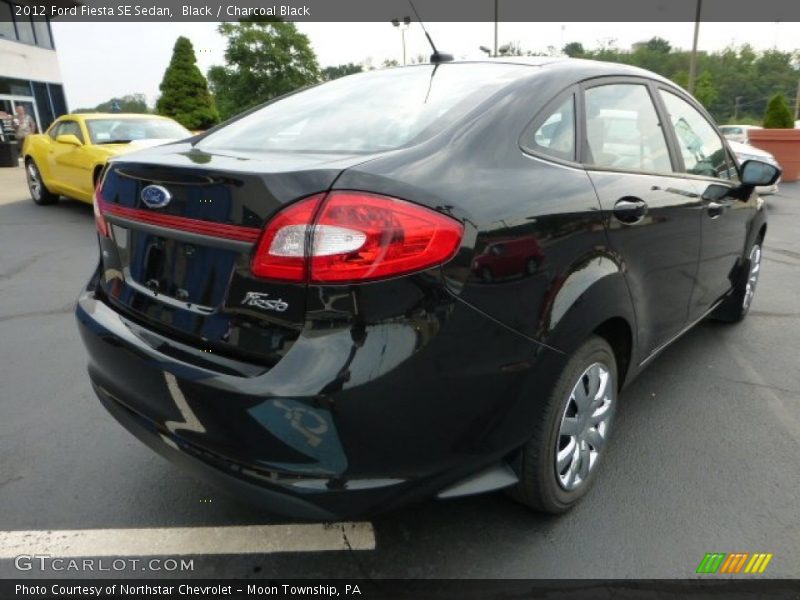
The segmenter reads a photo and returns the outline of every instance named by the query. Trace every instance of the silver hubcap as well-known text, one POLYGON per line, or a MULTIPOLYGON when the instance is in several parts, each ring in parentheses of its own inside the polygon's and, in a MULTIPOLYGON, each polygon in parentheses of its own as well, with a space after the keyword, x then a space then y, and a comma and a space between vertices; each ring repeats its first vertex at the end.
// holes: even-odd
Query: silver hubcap
POLYGON ((572 389, 562 417, 556 449, 555 468, 561 487, 568 491, 576 489, 587 479, 606 443, 615 404, 616 387, 608 367, 600 363, 594 363, 585 370, 572 389))
POLYGON ((36 167, 32 164, 27 165, 27 176, 29 188, 31 193, 34 198, 38 200, 40 198, 41 190, 41 185, 36 167))
POLYGON ((749 308, 753 298, 760 271, 761 253, 760 245, 756 244, 752 248, 749 259, 750 261, 750 271, 746 285, 742 308, 745 313, 749 308))

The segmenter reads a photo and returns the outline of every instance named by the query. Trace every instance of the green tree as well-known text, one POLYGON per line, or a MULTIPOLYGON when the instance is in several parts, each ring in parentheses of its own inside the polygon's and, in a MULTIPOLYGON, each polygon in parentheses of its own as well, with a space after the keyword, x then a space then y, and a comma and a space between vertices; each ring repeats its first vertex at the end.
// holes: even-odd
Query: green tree
POLYGON ((115 101, 119 107, 119 112, 126 113, 146 113, 150 112, 146 102, 144 94, 130 94, 124 96, 112 98, 100 104, 93 108, 84 108, 78 109, 74 112, 81 112, 85 113, 92 112, 111 112, 115 101))
POLYGON ((579 42, 571 42, 562 47, 562 51, 566 56, 575 58, 576 57, 582 57, 585 53, 583 45, 579 42))
POLYGON ((220 23, 218 30, 228 40, 225 54, 226 66, 213 66, 208 73, 210 83, 223 118, 228 118, 246 109, 297 89, 317 82, 320 77, 320 71, 315 54, 307 37, 298 31, 294 24, 276 20, 248 19, 235 23, 220 23))
POLYGON ((160 87, 161 94, 155 107, 159 114, 173 118, 189 129, 206 129, 219 122, 219 116, 208 88, 208 83, 196 64, 196 56, 191 42, 188 38, 181 36, 176 41, 170 63, 165 72, 160 87))
POLYGON ((321 75, 323 80, 328 81, 352 74, 358 73, 363 71, 363 67, 361 65, 350 63, 333 66, 329 66, 322 69, 321 75))
POLYGON ((794 128, 794 119, 786 97, 781 92, 773 96, 768 103, 763 122, 764 127, 770 129, 789 129, 794 128))
POLYGON ((707 71, 703 71, 697 78, 695 82, 694 95, 697 100, 708 110, 718 97, 718 92, 714 85, 711 74, 707 71))
POLYGON ((666 40, 662 38, 658 37, 654 37, 645 43, 645 47, 649 50, 653 52, 657 52, 663 54, 669 54, 672 49, 670 43, 666 40))

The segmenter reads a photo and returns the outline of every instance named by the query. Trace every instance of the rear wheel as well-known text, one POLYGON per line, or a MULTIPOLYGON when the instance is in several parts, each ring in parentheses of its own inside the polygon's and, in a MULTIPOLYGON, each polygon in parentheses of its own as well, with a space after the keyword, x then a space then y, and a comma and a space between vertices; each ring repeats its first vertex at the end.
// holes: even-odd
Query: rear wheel
POLYGON ((752 247, 747 259, 742 266, 738 280, 734 288, 730 294, 716 310, 711 315, 713 319, 725 322, 738 322, 744 319, 747 315, 751 306, 759 276, 762 254, 761 240, 758 240, 752 247))
POLYGON ((533 437, 522 448, 519 469, 520 482, 509 491, 513 497, 532 509, 555 514, 565 512, 587 493, 596 474, 598 465, 606 447, 617 402, 617 368, 613 351, 605 340, 593 335, 571 357, 538 417, 533 437))
POLYGON ((26 162, 26 177, 31 197, 34 202, 38 205, 47 205, 52 204, 58 201, 58 196, 50 192, 45 185, 40 172, 35 162, 29 158, 26 162))

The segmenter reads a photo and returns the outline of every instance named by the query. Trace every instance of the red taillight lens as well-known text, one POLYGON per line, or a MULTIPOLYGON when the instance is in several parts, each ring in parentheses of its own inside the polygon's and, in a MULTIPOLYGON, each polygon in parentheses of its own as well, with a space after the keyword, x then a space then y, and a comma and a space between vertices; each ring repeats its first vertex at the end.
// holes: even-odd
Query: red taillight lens
POLYGON ((361 282, 393 277, 423 270, 446 262, 457 253, 463 234, 463 226, 454 219, 430 209, 398 199, 361 192, 335 191, 323 196, 317 195, 294 204, 277 215, 267 226, 252 263, 254 275, 271 279, 325 283, 361 282))
POLYGON ((101 191, 102 180, 97 182, 97 185, 94 194, 93 203, 93 207, 97 231, 103 237, 110 238, 108 225, 102 213, 101 206, 103 199, 101 191))

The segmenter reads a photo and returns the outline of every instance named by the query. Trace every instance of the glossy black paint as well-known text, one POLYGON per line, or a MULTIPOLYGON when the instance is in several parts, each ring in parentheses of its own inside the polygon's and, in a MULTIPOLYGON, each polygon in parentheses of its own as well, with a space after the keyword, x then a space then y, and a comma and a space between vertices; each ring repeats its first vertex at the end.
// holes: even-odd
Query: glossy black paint
POLYGON ((113 239, 100 238, 101 264, 77 305, 76 316, 89 356, 89 373, 99 397, 117 419, 154 449, 213 478, 227 478, 242 496, 258 496, 275 510, 319 519, 380 511, 434 493, 489 464, 510 459, 529 436, 540 406, 570 353, 595 331, 607 337, 616 351, 624 384, 631 380, 650 357, 729 292, 747 248, 766 225, 755 194, 729 183, 680 174, 660 175, 583 168, 579 161, 550 160, 521 150, 519 136, 548 103, 572 93, 581 107, 581 86, 609 75, 674 88, 656 75, 624 66, 569 60, 534 67, 450 127, 422 143, 388 152, 355 156, 275 155, 221 156, 176 143, 112 162, 102 189, 107 201, 140 209, 139 190, 148 183, 160 183, 175 191, 171 214, 224 223, 262 227, 283 205, 330 188, 363 190, 410 200, 450 214, 465 224, 465 237, 457 257, 441 267, 403 278, 360 285, 308 286, 255 280, 248 270, 253 245, 212 240, 112 219, 113 239), (285 299, 292 308, 282 315, 241 305, 249 290, 285 299), (614 210, 618 199, 644 199, 648 211, 626 224, 614 210), (704 195, 711 185, 722 185, 723 208, 712 215, 704 195))

